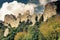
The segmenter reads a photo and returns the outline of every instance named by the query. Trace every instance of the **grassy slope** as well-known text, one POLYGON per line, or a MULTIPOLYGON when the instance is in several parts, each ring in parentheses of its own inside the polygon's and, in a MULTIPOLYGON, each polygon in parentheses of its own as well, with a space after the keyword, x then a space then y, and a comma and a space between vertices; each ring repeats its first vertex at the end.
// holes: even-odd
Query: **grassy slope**
POLYGON ((45 22, 43 22, 40 26, 40 28, 39 28, 41 32, 44 36, 44 37, 48 37, 50 34, 55 32, 56 30, 59 34, 60 30, 60 15, 55 15, 57 16, 54 16, 50 18, 45 22))

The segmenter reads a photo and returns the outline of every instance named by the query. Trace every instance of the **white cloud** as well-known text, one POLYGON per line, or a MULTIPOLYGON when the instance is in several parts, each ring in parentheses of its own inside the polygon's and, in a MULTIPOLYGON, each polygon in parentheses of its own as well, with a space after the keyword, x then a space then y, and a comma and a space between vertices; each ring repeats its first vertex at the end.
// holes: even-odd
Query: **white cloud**
POLYGON ((39 0, 41 5, 45 5, 49 2, 58 1, 56 0, 47 0, 49 1, 45 0, 39 0))
POLYGON ((23 13, 27 10, 29 10, 32 15, 34 12, 34 8, 37 6, 34 4, 29 4, 19 3, 16 1, 12 1, 14 2, 7 3, 9 2, 3 3, 1 10, 0 8, 0 20, 3 20, 4 22, 4 16, 7 14, 12 14, 16 16, 18 15, 18 13, 24 14, 23 13))
POLYGON ((41 5, 45 5, 47 2, 47 0, 39 0, 41 5))

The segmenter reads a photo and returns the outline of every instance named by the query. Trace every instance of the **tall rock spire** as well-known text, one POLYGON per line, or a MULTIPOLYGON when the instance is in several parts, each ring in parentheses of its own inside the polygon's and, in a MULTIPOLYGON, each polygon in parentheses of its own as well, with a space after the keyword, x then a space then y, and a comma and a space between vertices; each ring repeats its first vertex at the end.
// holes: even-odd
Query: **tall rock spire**
POLYGON ((45 9, 43 14, 44 20, 45 21, 49 18, 53 16, 54 15, 56 15, 56 5, 54 3, 50 2, 51 3, 47 3, 45 6, 45 9))

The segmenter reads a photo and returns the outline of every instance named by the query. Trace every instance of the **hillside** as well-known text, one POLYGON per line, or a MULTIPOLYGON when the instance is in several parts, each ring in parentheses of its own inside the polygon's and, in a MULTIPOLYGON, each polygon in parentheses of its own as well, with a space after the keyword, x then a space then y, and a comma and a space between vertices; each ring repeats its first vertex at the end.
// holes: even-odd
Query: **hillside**
POLYGON ((40 31, 44 36, 47 40, 51 40, 58 39, 60 34, 60 15, 55 15, 57 16, 53 16, 46 21, 47 22, 42 22, 42 25, 41 23, 39 30, 40 28, 40 31))
MULTIPOLYGON (((38 14, 38 13, 35 14, 34 12, 33 14, 30 14, 30 11, 29 10, 27 10, 23 13, 23 15, 20 13, 20 11, 16 12, 19 15, 15 16, 14 14, 16 13, 14 12, 14 14, 6 14, 4 18, 4 21, 2 21, 0 20, 0 40, 60 40, 60 15, 58 15, 58 13, 56 12, 56 9, 57 9, 56 7, 58 7, 55 5, 55 3, 52 2, 48 3, 45 5, 45 8, 43 14, 38 14)), ((31 9, 29 8, 29 9, 31 9)), ((19 7, 20 8, 20 7, 19 7)), ((16 10, 16 9, 15 9, 16 10)), ((18 10, 18 9, 17 9, 18 10)), ((20 10, 20 9, 19 9, 20 10)), ((3 14, 3 13, 2 14, 3 14)))

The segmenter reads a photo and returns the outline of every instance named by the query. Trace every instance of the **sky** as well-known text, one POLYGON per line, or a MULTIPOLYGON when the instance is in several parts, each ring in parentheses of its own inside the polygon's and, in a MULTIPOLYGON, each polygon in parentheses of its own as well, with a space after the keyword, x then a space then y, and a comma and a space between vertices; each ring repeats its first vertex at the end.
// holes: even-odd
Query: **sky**
MULTIPOLYGON (((19 2, 22 2, 22 3, 28 3, 28 2, 35 3, 35 4, 38 4, 39 3, 39 1, 43 3, 48 2, 48 1, 56 1, 56 0, 15 0, 19 2), (43 1, 43 2, 42 2, 43 1)), ((4 2, 11 2, 14 1, 14 0, 0 0, 0 8, 4 2)))
MULTIPOLYGON (((0 0, 0 8, 4 2, 11 2, 15 0, 0 0)), ((24 3, 27 3, 29 1, 27 0, 16 0, 16 1, 24 3)))
POLYGON ((23 14, 26 10, 29 10, 31 14, 35 13, 39 13, 37 14, 42 13, 43 13, 44 9, 44 6, 49 2, 58 1, 56 0, 0 0, 0 20, 3 20, 4 22, 4 16, 7 14, 12 14, 16 16, 17 14, 18 16, 18 12, 19 13, 23 14), (24 11, 23 12, 23 10, 24 10, 24 11))

